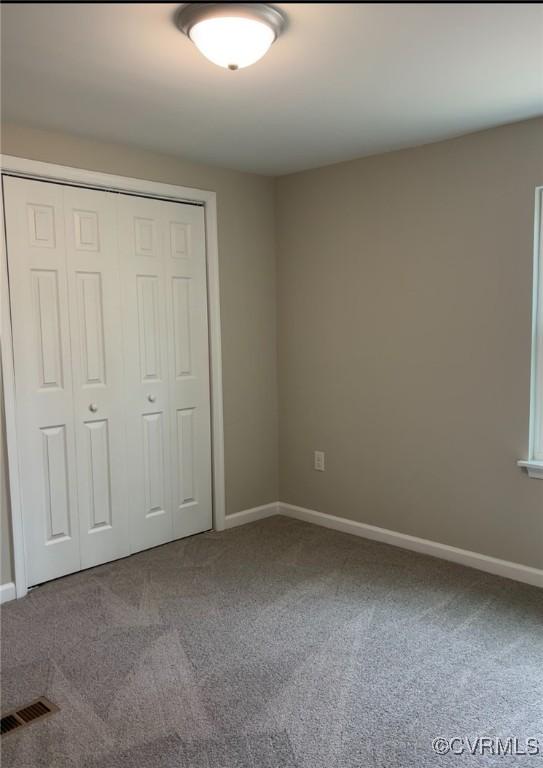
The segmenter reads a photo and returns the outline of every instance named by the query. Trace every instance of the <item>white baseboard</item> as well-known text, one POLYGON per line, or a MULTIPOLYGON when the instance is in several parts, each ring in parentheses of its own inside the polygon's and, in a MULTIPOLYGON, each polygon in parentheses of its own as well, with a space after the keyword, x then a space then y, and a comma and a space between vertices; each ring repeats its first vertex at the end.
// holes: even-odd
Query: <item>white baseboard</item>
POLYGON ((358 536, 382 542, 457 563, 490 573, 543 588, 543 570, 477 553, 367 524, 362 523, 285 503, 278 503, 278 513, 290 517, 358 536))
POLYGON ((278 502, 272 503, 234 513, 226 516, 224 526, 226 530, 241 525, 259 520, 278 514, 278 502))
MULTIPOLYGON (((450 561, 496 575, 543 588, 543 570, 462 549, 425 539, 301 507, 281 502, 274 502, 225 516, 225 530, 279 514, 353 535, 385 543, 450 561)), ((0 604, 15 599, 16 595, 15 583, 11 582, 0 586, 0 604)))
POLYGON ((2 584, 0 586, 0 604, 13 600, 16 596, 16 591, 15 584, 12 582, 8 583, 2 584))
POLYGON ((543 588, 543 570, 528 566, 496 558, 425 539, 305 508, 281 502, 277 502, 245 510, 225 517, 225 528, 230 528, 259 520, 278 514, 297 519, 357 536, 378 541, 450 561, 496 575, 543 588))

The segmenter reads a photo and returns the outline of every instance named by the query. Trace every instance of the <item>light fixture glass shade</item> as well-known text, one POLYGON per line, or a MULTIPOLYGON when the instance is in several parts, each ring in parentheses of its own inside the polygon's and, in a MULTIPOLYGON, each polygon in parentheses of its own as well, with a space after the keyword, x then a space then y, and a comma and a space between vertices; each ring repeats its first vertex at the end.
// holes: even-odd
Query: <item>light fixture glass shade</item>
POLYGON ((212 62, 224 68, 237 69, 247 67, 262 58, 275 40, 275 33, 270 26, 262 21, 248 18, 220 16, 213 18, 204 19, 191 27, 189 34, 190 38, 201 52, 205 56, 212 62))

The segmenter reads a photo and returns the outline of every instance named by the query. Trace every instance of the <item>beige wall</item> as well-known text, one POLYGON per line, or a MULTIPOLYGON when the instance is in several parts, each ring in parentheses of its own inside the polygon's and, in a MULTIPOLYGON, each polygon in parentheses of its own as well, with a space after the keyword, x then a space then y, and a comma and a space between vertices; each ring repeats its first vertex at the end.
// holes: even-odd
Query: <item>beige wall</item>
MULTIPOLYGON (((227 514, 275 500, 278 494, 277 465, 276 305, 273 179, 188 163, 176 158, 122 146, 80 139, 76 137, 6 124, 2 128, 2 153, 116 174, 217 191, 223 369, 227 514)), ((2 582, 9 581, 9 557, 2 552, 2 582)), ((5 500, 2 501, 2 541, 9 543, 6 528, 5 500)))
POLYGON ((528 478, 514 463, 526 455, 528 437, 534 186, 543 183, 543 120, 537 119, 431 145, 341 164, 280 178, 276 187, 279 304, 280 498, 284 501, 536 567, 543 567, 543 482, 528 478), (312 470, 312 450, 326 450, 326 473, 312 470))

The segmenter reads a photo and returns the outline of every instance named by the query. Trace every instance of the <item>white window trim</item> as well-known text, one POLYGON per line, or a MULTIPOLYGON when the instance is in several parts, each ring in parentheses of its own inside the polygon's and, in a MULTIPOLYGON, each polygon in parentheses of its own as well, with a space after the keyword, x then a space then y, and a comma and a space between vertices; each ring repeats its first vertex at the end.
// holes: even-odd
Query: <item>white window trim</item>
POLYGON ((529 443, 529 454, 528 459, 519 461, 518 465, 526 469, 530 477, 543 479, 543 187, 537 187, 535 197, 534 236, 533 306, 532 321, 532 354, 531 377, 530 418, 529 443))
MULTIPOLYGON (((215 531, 225 528, 225 482, 222 371, 217 218, 216 192, 114 175, 0 154, 0 170, 2 174, 10 174, 32 179, 65 183, 80 186, 131 193, 179 202, 197 202, 204 206, 205 214, 210 358, 212 449, 213 523, 215 531)), ((16 597, 23 597, 27 591, 27 581, 23 531, 23 515, 20 485, 15 408, 15 389, 7 256, 3 210, 2 187, 0 183, 0 320, 1 356, 3 375, 8 467, 11 501, 11 514, 16 597)))

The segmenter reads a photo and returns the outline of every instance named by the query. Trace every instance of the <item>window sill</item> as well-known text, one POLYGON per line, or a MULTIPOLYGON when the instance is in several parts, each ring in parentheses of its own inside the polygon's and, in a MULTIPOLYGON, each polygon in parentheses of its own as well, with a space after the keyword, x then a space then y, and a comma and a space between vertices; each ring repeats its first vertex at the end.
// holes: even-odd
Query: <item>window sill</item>
POLYGON ((539 479, 543 479, 543 461, 533 460, 522 460, 517 462, 518 466, 527 470, 529 477, 539 479))

